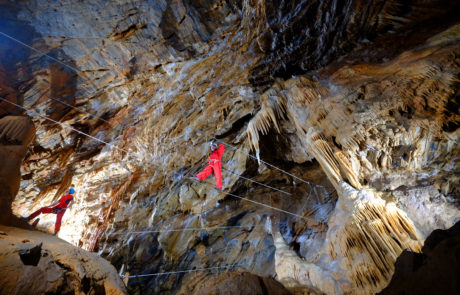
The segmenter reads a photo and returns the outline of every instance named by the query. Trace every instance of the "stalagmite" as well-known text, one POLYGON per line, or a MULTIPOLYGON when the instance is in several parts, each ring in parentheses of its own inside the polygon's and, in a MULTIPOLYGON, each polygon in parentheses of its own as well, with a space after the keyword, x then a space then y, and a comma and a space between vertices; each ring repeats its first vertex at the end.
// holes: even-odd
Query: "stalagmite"
POLYGON ((268 231, 272 234, 276 248, 275 257, 275 268, 277 276, 282 283, 289 288, 302 287, 320 291, 327 294, 343 294, 343 289, 347 290, 347 283, 345 282, 340 283, 333 277, 328 269, 324 269, 320 267, 315 263, 309 263, 300 258, 294 251, 289 248, 278 229, 272 228, 271 220, 268 220, 266 226, 268 231))
POLYGON ((383 288, 391 276, 394 270, 394 261, 405 248, 415 252, 421 252, 422 241, 416 229, 406 215, 393 204, 388 204, 369 190, 355 190, 344 182, 341 182, 336 212, 332 216, 329 224, 330 228, 328 235, 328 248, 332 257, 345 257, 339 263, 341 268, 350 270, 344 274, 353 284, 357 294, 370 294, 383 288))

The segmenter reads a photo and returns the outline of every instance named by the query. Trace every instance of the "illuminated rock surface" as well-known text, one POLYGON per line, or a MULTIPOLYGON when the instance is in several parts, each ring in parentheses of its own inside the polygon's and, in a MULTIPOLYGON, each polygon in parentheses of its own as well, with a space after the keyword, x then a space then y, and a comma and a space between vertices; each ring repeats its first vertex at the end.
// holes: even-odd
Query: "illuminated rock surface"
MULTIPOLYGON (((27 108, 37 130, 21 168, 22 180, 12 211, 22 217, 56 200, 71 183, 77 189, 75 205, 66 212, 59 237, 79 247, 93 251, 110 261, 121 274, 133 276, 216 267, 223 270, 172 273, 125 279, 129 292, 147 294, 197 292, 203 286, 239 284, 218 273, 227 271, 230 279, 245 271, 260 277, 273 277, 293 292, 371 294, 381 291, 391 280, 396 259, 405 248, 419 252, 426 238, 434 229, 447 229, 460 219, 459 200, 459 133, 460 23, 456 1, 350 1, 196 1, 93 1, 44 1, 0 2, 0 30, 55 58, 45 57, 0 34, 0 97, 27 108), (227 147, 223 158, 224 194, 214 188, 214 176, 201 183, 189 179, 205 166, 209 141, 213 136, 238 148, 227 147), (227 192, 295 214, 288 214, 226 194, 227 192), (291 176, 246 155, 250 153, 287 171, 291 176), (281 192, 239 178, 238 174, 277 189, 281 192), (314 187, 292 176, 320 185, 314 187), (195 230, 175 231, 187 227, 195 230)), ((23 114, 23 109, 0 100, 0 116, 23 114)), ((55 215, 41 217, 38 229, 52 233, 55 215)))
POLYGON ((126 289, 118 275, 109 263, 94 253, 90 253, 55 237, 35 231, 29 231, 0 225, 0 265, 3 274, 0 280, 0 294, 76 294, 80 293, 87 294, 126 294, 126 289))

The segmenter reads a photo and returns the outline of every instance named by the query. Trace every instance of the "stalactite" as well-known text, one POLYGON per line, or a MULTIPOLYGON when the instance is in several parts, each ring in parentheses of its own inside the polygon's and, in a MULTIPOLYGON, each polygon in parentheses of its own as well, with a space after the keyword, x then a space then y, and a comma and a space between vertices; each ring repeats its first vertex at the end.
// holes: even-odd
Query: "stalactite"
POLYGON ((261 99, 261 108, 259 111, 249 123, 246 132, 248 136, 250 145, 252 149, 256 152, 257 157, 259 158, 259 133, 266 136, 272 127, 274 128, 276 132, 280 133, 280 129, 278 119, 284 115, 286 108, 286 103, 282 96, 278 97, 275 95, 279 92, 273 89, 264 93, 261 99))
POLYGON ((340 169, 342 173, 348 180, 355 188, 360 189, 361 187, 358 177, 352 167, 350 162, 344 154, 340 151, 336 151, 335 153, 334 151, 334 157, 340 165, 340 169))
POLYGON ((327 294, 341 294, 345 293, 360 294, 373 294, 385 287, 394 271, 394 264, 397 258, 404 249, 409 249, 416 252, 421 252, 422 241, 409 218, 392 203, 387 203, 372 192, 367 190, 356 190, 344 182, 339 182, 339 193, 340 197, 335 210, 329 221, 329 227, 327 237, 315 263, 303 260, 291 249, 286 244, 279 232, 274 229, 269 230, 273 235, 276 248, 276 269, 279 279, 287 286, 302 286, 310 288, 316 288, 327 294))
POLYGON ((329 234, 329 252, 333 258, 345 257, 343 268, 348 269, 347 276, 356 289, 356 294, 371 294, 381 289, 386 285, 394 271, 394 263, 401 252, 406 249, 417 252, 421 251, 422 243, 416 229, 406 215, 392 204, 388 204, 377 196, 368 191, 356 191, 342 182, 343 192, 342 198, 337 207, 347 211, 341 217, 346 219, 337 218, 334 223, 341 228, 329 234), (349 205, 340 206, 342 202, 349 205))
POLYGON ((342 152, 338 150, 334 151, 333 147, 330 145, 324 135, 316 131, 310 130, 307 136, 307 143, 310 151, 321 165, 323 169, 329 177, 333 184, 337 187, 339 182, 345 178, 356 188, 361 188, 361 185, 357 176, 352 167, 350 162, 342 152))

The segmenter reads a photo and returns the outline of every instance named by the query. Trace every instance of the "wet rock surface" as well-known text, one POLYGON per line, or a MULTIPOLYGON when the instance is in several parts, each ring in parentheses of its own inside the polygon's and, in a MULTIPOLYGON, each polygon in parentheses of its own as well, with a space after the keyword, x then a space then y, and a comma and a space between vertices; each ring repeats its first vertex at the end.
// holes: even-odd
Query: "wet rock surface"
MULTIPOLYGON (((221 272, 245 271, 261 277, 274 276, 291 290, 315 293, 374 293, 383 289, 391 278, 396 258, 406 246, 416 252, 433 230, 450 228, 460 217, 458 162, 459 158, 459 37, 457 4, 451 1, 387 1, 381 2, 345 1, 341 4, 331 1, 119 1, 109 4, 96 0, 80 2, 25 1, 0 3, 0 10, 17 29, 6 32, 17 37, 26 27, 29 33, 19 39, 55 59, 28 49, 16 54, 13 40, 3 37, 0 63, 1 95, 27 109, 37 128, 37 135, 25 156, 19 192, 12 206, 16 216, 24 216, 57 200, 72 183, 77 189, 74 206, 66 212, 59 236, 73 244, 108 258, 120 273, 131 277, 124 279, 131 293, 172 294, 204 284, 221 272), (210 138, 214 137, 228 144, 223 159, 223 193, 214 188, 214 176, 201 183, 190 179, 205 166, 210 138), (214 271, 174 272, 215 267, 214 271), (283 173, 259 159, 275 165, 290 174, 283 173)), ((55 215, 41 216, 39 230, 52 232, 55 215)), ((1 100, 0 115, 25 112, 21 109, 1 100)))

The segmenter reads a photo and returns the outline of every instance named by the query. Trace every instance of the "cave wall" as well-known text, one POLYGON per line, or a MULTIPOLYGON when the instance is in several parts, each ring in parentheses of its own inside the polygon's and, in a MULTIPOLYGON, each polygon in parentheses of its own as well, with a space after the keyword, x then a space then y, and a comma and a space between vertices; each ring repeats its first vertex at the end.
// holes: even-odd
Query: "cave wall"
MULTIPOLYGON (((458 25, 453 1, 413 1, 409 4, 398 1, 344 1, 342 6, 333 1, 179 1, 55 2, 33 1, 2 3, 1 12, 25 28, 32 28, 34 33, 21 40, 47 53, 55 60, 28 49, 20 58, 1 61, 2 95, 30 110, 38 132, 22 167, 23 181, 13 207, 15 214, 23 216, 57 199, 71 183, 77 188, 76 205, 65 216, 60 238, 108 258, 122 273, 137 274, 229 265, 229 271, 246 270, 261 276, 277 275, 286 286, 323 291, 372 293, 383 288, 390 278, 399 249, 388 239, 390 254, 369 254, 371 249, 346 246, 346 232, 353 223, 379 224, 387 219, 408 220, 401 238, 415 249, 433 229, 450 227, 458 218, 458 25), (224 190, 305 217, 300 219, 220 193, 212 188, 213 177, 206 183, 196 183, 188 179, 202 168, 207 152, 207 141, 213 136, 238 147, 239 151, 228 147, 224 157, 224 190), (321 187, 313 187, 247 156, 249 152, 321 187), (247 228, 177 232, 168 230, 187 227, 204 227, 243 225, 247 228), (269 216, 276 216, 281 231, 277 238, 264 227, 269 216), (289 192, 288 196, 237 178, 238 174, 289 192), (291 273, 288 256, 305 265, 291 273), (370 205, 366 207, 351 195, 367 196, 370 205), (326 244, 334 232, 343 245, 326 244), (365 220, 359 219, 374 208, 380 213, 365 220), (314 269, 315 280, 300 280, 314 269), (369 263, 369 257, 380 258, 386 263, 369 263), (132 233, 146 230, 162 230, 157 232, 132 233), (344 184, 352 188, 344 195, 344 184), (365 268, 355 267, 361 259, 365 268), (59 126, 44 116, 63 123, 59 126), (361 280, 366 271, 373 275, 361 280), (280 251, 285 242, 289 251, 280 251), (98 139, 86 137, 82 131, 98 139)), ((149 293, 177 292, 186 285, 191 290, 211 274, 206 272, 129 279, 130 290, 149 293)), ((51 232, 54 223, 53 215, 41 219, 39 229, 51 232)), ((370 226, 362 231, 350 230, 357 241, 363 238, 363 232, 379 232, 370 226)), ((2 114, 21 111, 6 102, 0 103, 2 114)), ((387 238, 401 228, 397 226, 382 230, 387 238)), ((11 56, 15 46, 2 49, 3 56, 11 56)))

